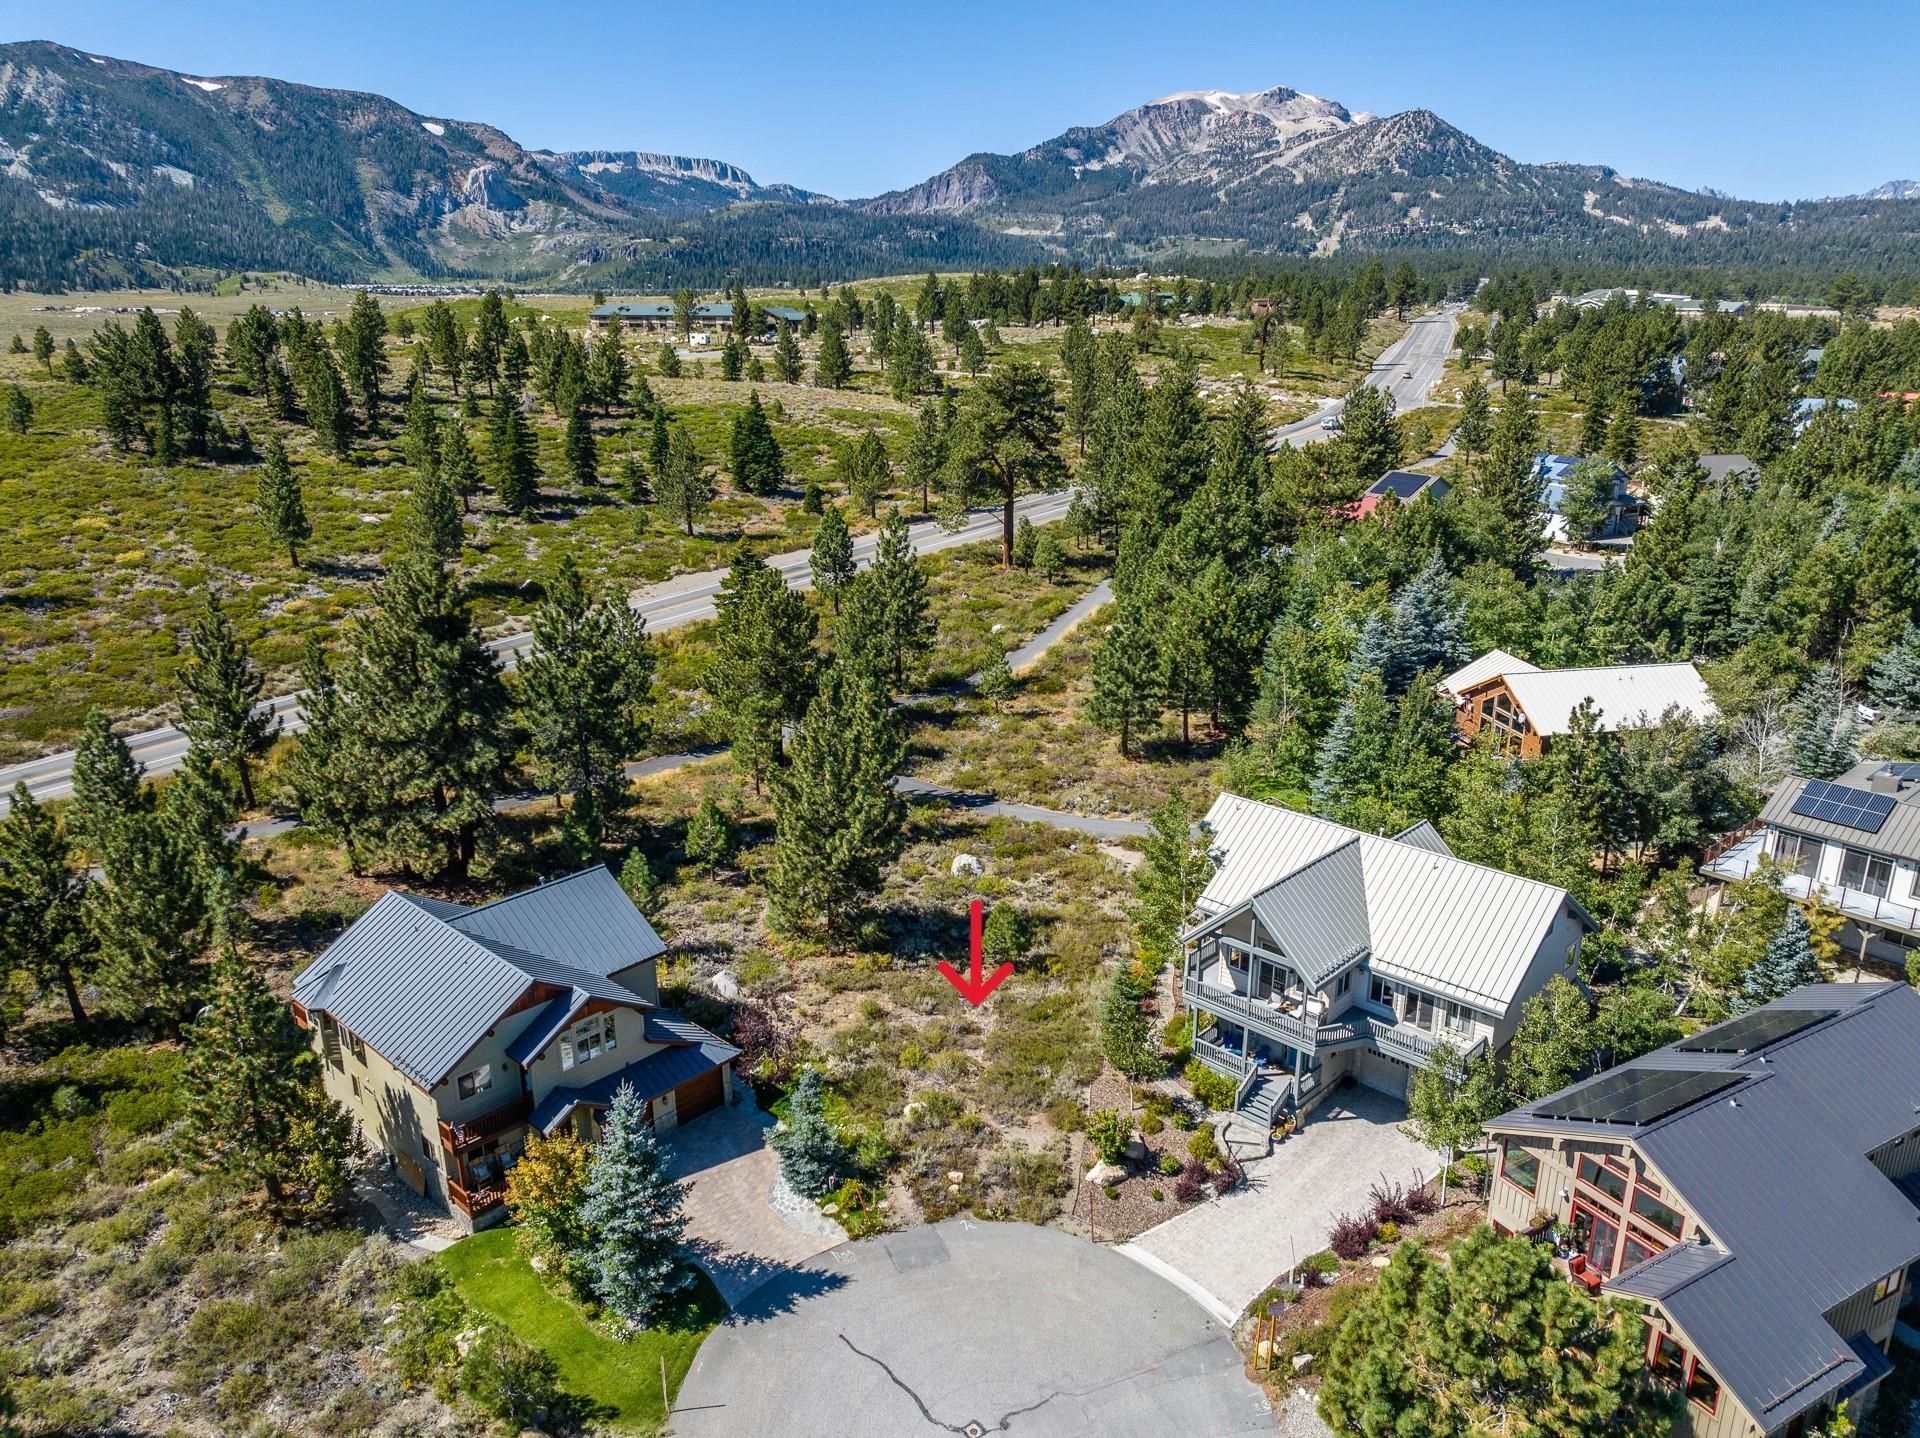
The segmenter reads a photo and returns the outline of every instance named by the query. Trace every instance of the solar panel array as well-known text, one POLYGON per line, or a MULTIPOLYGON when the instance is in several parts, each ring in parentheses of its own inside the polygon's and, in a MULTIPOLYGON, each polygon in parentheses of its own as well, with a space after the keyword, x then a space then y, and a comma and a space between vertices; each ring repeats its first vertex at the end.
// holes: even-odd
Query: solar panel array
POLYGON ((1894 797, 1823 780, 1810 779, 1791 806, 1792 813, 1871 834, 1878 833, 1894 809, 1894 797))
POLYGON ((1648 1124, 1745 1082, 1745 1074, 1694 1070, 1663 1070, 1629 1065, 1548 1101, 1535 1110, 1540 1116, 1637 1126, 1648 1124))
POLYGON ((1680 1052, 1726 1054, 1753 1053, 1835 1016, 1837 1009, 1794 1010, 1769 1008, 1756 1011, 1693 1036, 1674 1046, 1680 1052))
POLYGON ((1910 761, 1895 761, 1885 765, 1880 772, 1899 780, 1908 780, 1920 778, 1920 762, 1910 761))

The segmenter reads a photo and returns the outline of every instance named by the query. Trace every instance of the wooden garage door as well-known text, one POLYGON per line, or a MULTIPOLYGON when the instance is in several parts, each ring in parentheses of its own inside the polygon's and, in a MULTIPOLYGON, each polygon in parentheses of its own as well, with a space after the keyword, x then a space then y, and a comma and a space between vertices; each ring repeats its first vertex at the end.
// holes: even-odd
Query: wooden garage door
POLYGON ((675 1088, 676 1122, 684 1123, 720 1105, 723 1093, 722 1070, 718 1067, 675 1088))

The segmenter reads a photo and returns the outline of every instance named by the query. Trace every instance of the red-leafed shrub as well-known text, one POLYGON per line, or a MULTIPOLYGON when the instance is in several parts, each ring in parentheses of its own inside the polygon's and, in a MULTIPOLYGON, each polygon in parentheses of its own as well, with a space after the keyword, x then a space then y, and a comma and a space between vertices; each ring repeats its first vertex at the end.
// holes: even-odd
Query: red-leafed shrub
POLYGON ((1212 1175, 1212 1182, 1216 1193, 1224 1195, 1238 1185, 1242 1180, 1243 1172, 1239 1163, 1231 1155, 1223 1158, 1220 1166, 1212 1175))
POLYGON ((1433 1213, 1438 1208, 1438 1199, 1436 1194, 1430 1187, 1421 1187, 1410 1190, 1405 1196, 1405 1205, 1414 1215, 1425 1215, 1433 1213))
POLYGON ((1189 1160, 1183 1168, 1175 1184, 1174 1193, 1177 1200, 1183 1203, 1198 1202, 1205 1194, 1207 1175, 1205 1167, 1197 1161, 1189 1160))
POLYGON ((1383 1182, 1370 1187, 1368 1195, 1373 1219, 1376 1225, 1386 1223, 1403 1224, 1409 1222, 1414 1215, 1406 1200, 1405 1192, 1399 1183, 1388 1184, 1383 1182))
POLYGON ((1354 1260, 1364 1255, 1378 1231, 1378 1225, 1370 1215, 1343 1215, 1336 1223, 1329 1240, 1329 1249, 1343 1260, 1354 1260))

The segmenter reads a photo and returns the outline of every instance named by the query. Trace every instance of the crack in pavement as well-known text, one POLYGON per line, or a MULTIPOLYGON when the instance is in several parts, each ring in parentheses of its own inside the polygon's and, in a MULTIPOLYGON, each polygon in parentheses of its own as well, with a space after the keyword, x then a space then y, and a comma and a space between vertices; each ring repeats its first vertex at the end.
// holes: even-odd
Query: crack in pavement
POLYGON ((842 1332, 837 1335, 848 1349, 878 1366, 893 1384, 909 1397, 928 1424, 964 1438, 977 1434, 1006 1432, 1009 1421, 1045 1406, 1061 1395, 1061 1390, 1055 1390, 1034 1403, 1005 1412, 991 1427, 979 1424, 977 1420, 958 1425, 946 1423, 936 1418, 915 1390, 909 1385, 882 1359, 859 1348, 842 1332))

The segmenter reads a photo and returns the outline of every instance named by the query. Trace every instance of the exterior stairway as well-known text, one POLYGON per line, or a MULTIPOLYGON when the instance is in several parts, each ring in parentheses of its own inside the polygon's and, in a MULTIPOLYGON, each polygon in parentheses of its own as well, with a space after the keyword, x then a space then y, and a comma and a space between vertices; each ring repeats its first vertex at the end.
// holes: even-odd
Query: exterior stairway
POLYGON ((1253 1082, 1240 1105, 1218 1128, 1218 1137, 1223 1148, 1237 1160, 1265 1157, 1271 1150, 1271 1136, 1274 1123, 1288 1099, 1292 1085, 1289 1076, 1278 1072, 1263 1072, 1253 1082))

